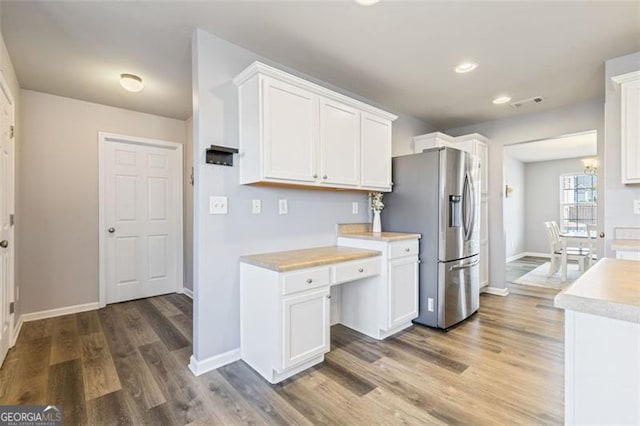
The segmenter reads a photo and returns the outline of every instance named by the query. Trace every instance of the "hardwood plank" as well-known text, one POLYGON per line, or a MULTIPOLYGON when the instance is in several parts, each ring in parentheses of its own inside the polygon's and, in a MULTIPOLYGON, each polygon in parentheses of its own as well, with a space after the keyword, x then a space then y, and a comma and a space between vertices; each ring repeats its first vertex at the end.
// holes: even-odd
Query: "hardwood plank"
POLYGON ((176 360, 161 342, 157 342, 142 346, 139 349, 148 367, 159 386, 162 393, 167 401, 166 406, 170 407, 174 417, 180 424, 185 424, 215 416, 215 413, 209 411, 198 393, 192 389, 190 381, 180 374, 180 366, 178 366, 176 360))
POLYGON ((33 340, 52 336, 53 330, 54 318, 25 322, 22 327, 19 338, 15 344, 19 344, 33 340))
POLYGON ((181 312, 179 314, 168 317, 169 321, 186 337, 191 341, 193 334, 193 320, 189 318, 181 312))
POLYGON ((107 343, 103 333, 99 332, 81 336, 82 356, 82 368, 84 380, 84 389, 85 399, 89 400, 117 391, 121 389, 121 384, 107 343))
POLYGON ((175 414, 168 405, 167 403, 163 403, 163 404, 156 406, 145 412, 142 420, 142 424, 147 425, 177 426, 186 424, 182 422, 175 417, 175 414))
POLYGON ((125 328, 127 337, 133 346, 140 346, 159 341, 159 338, 153 329, 142 316, 136 307, 133 303, 124 303, 120 304, 114 305, 114 309, 122 320, 125 328))
POLYGON ((164 297, 151 297, 153 298, 145 299, 153 304, 156 308, 163 316, 168 317, 175 315, 181 314, 182 313, 175 305, 170 302, 164 297))
POLYGON ((75 359, 79 359, 81 355, 80 342, 76 318, 73 314, 54 318, 50 361, 50 365, 75 359))
POLYGON ((302 414, 295 409, 273 390, 271 386, 246 364, 242 361, 238 361, 227 365, 218 369, 219 372, 226 381, 236 389, 249 404, 257 409, 267 423, 272 424, 294 424, 299 425, 306 424, 310 424, 302 414))
POLYGON ((62 407, 63 423, 71 425, 81 425, 87 423, 87 416, 84 401, 85 401, 82 369, 82 365, 80 359, 74 359, 51 366, 49 375, 47 403, 51 405, 59 405, 62 407))
POLYGON ((78 332, 80 336, 84 335, 102 331, 99 319, 96 310, 92 311, 89 311, 76 314, 78 332))
POLYGON ((193 302, 190 298, 185 295, 177 294, 171 294, 166 296, 166 299, 175 306, 183 313, 189 318, 193 318, 193 302))
POLYGON ((114 425, 131 425, 135 424, 126 406, 122 400, 122 391, 117 391, 92 399, 86 401, 88 422, 91 425, 109 426, 114 425))
POLYGON ((149 301, 144 299, 142 300, 136 301, 136 307, 154 330, 159 337, 170 351, 189 346, 190 342, 187 337, 180 333, 172 323, 149 301))
POLYGON ((323 363, 315 367, 317 371, 339 384, 357 396, 361 397, 374 390, 377 386, 358 375, 331 360, 326 359, 323 363))
POLYGON ((13 383, 8 389, 5 396, 0 402, 4 405, 41 405, 46 404, 47 394, 47 386, 49 374, 49 359, 51 347, 51 337, 42 337, 22 342, 14 348, 16 358, 18 361, 13 383))

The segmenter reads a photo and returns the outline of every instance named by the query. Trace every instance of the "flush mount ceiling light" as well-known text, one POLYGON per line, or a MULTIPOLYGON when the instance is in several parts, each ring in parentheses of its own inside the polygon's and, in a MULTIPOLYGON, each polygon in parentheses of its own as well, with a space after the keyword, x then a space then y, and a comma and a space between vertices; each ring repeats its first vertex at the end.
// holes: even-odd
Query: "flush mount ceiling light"
POLYGON ((375 4, 379 2, 381 0, 354 0, 356 3, 362 6, 370 6, 375 4))
POLYGON ((136 75, 127 73, 120 74, 120 83, 123 88, 129 91, 134 92, 138 92, 142 90, 144 86, 143 85, 141 77, 136 75))
POLYGON ((499 96, 493 99, 492 103, 497 105, 501 104, 504 104, 510 101, 511 99, 511 97, 510 96, 502 95, 503 96, 499 96))
POLYGON ((457 65, 454 69, 454 71, 461 74, 470 72, 474 70, 478 67, 478 64, 474 62, 464 62, 457 65))

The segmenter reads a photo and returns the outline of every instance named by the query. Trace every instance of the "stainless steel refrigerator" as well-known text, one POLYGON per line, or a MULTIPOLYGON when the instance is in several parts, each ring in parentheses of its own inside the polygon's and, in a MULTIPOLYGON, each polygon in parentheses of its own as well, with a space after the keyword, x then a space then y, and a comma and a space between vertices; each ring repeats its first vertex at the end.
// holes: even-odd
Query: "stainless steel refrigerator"
POLYGON ((453 148, 435 148, 416 154, 393 158, 393 192, 386 194, 384 200, 385 206, 382 216, 382 227, 384 231, 399 232, 417 232, 422 234, 420 241, 419 296, 419 316, 413 322, 444 329, 451 327, 473 314, 479 307, 479 290, 480 172, 479 157, 453 148))

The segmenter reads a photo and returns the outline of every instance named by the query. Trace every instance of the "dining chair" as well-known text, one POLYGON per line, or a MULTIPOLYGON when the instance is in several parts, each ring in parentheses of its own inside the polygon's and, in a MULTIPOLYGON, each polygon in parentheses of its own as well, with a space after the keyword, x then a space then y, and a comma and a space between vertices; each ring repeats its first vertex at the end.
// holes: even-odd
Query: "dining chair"
POLYGON ((562 283, 567 281, 567 264, 569 260, 576 260, 578 263, 580 271, 584 271, 587 257, 583 250, 579 249, 567 248, 565 239, 561 238, 557 229, 557 223, 555 227, 553 221, 545 222, 544 223, 550 250, 550 259, 551 259, 548 277, 550 277, 555 274, 560 270, 562 283))
POLYGON ((588 224, 587 227, 588 256, 587 260, 588 268, 589 268, 598 260, 596 244, 597 232, 597 225, 588 224))

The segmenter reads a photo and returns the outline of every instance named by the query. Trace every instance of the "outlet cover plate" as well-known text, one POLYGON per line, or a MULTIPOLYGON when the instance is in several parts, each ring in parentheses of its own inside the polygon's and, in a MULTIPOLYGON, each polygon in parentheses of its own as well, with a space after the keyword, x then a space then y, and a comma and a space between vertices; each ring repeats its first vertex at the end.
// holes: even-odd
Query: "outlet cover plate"
POLYGON ((279 214, 282 215, 288 214, 288 204, 287 199, 279 199, 278 205, 279 207, 279 214))
POLYGON ((255 200, 252 200, 252 214, 261 214, 261 200, 257 199, 253 199, 255 200))
POLYGON ((226 196, 210 196, 210 215, 224 215, 228 214, 228 201, 226 196))

